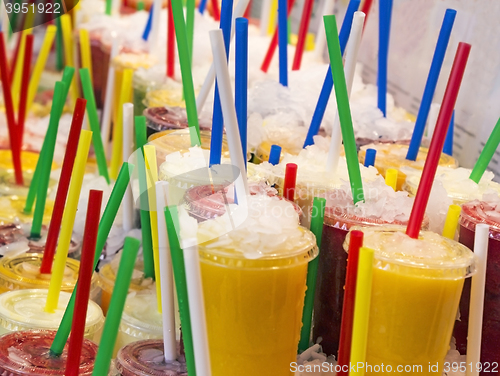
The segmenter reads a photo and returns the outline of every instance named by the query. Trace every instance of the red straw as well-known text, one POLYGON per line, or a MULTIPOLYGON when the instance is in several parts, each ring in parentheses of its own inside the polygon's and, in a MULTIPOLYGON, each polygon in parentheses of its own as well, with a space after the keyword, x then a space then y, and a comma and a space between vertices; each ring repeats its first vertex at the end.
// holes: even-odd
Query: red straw
POLYGON ((175 74, 175 29, 172 9, 171 0, 169 0, 167 8, 167 15, 168 19, 167 24, 167 76, 173 79, 175 74))
POLYGON ((27 113, 26 104, 27 106, 27 99, 30 76, 31 62, 32 58, 33 42, 34 36, 30 34, 31 35, 27 35, 25 45, 25 52, 23 66, 21 88, 19 101, 18 124, 18 135, 19 149, 22 149, 24 130, 25 121, 27 113))
POLYGON ((94 259, 100 215, 102 198, 103 192, 99 190, 90 190, 85 228, 77 290, 76 293, 74 314, 69 342, 68 353, 68 361, 66 365, 65 376, 78 376, 79 374, 81 352, 84 338, 85 326, 90 293, 91 282, 93 270, 94 259))
POLYGON ((220 10, 218 2, 218 0, 212 0, 211 3, 212 5, 213 17, 215 21, 220 21, 220 10))
POLYGON ((354 230, 350 232, 349 248, 345 287, 343 303, 342 317, 339 344, 338 357, 339 372, 338 370, 337 374, 339 376, 343 375, 347 376, 350 372, 342 370, 343 366, 347 365, 346 369, 350 368, 349 367, 352 335, 356 285, 359 254, 359 250, 363 243, 363 232, 354 230))
MULTIPOLYGON (((277 26, 276 26, 274 34, 269 46, 263 62, 261 66, 261 70, 266 73, 267 73, 268 70, 276 49, 278 44, 278 30, 277 26)), ((290 16, 294 3, 295 0, 288 0, 288 4, 287 13, 288 17, 290 16)))
POLYGON ((23 181, 21 159, 21 151, 19 147, 18 134, 18 130, 16 124, 11 90, 9 82, 9 68, 6 56, 7 56, 4 36, 2 31, 0 33, 0 73, 1 77, 5 108, 7 120, 12 157, 15 173, 15 177, 17 185, 23 185, 23 181))
POLYGON ((470 51, 472 45, 461 42, 459 44, 446 89, 427 157, 423 170, 422 175, 408 223, 406 234, 414 239, 418 238, 419 233, 425 212, 433 182, 445 140, 448 128, 456 102, 461 83, 470 51))
POLYGON ((370 12, 373 0, 365 0, 362 7, 361 12, 365 13, 365 20, 363 28, 366 26, 368 17, 370 12))
POLYGON ((81 129, 85 112, 87 100, 78 97, 76 103, 69 135, 64 159, 53 211, 48 232, 45 248, 41 265, 40 272, 44 274, 50 274, 59 234, 70 181, 79 141, 81 129))
POLYGON ((305 0, 304 6, 300 25, 297 44, 293 62, 292 70, 300 70, 301 62, 305 46, 307 34, 314 4, 314 0, 305 0))
POLYGON ((296 180, 297 174, 297 170, 298 166, 293 163, 288 163, 286 166, 284 182, 283 197, 290 201, 294 201, 295 195, 296 180))
POLYGON ((14 52, 11 62, 12 71, 10 72, 9 73, 9 80, 11 86, 14 78, 14 74, 15 66, 16 66, 19 55, 20 47, 23 34, 24 33, 20 32, 19 31, 14 52))
POLYGON ((248 19, 249 20, 250 20, 252 7, 253 5, 253 0, 250 0, 248 4, 243 17, 248 19))

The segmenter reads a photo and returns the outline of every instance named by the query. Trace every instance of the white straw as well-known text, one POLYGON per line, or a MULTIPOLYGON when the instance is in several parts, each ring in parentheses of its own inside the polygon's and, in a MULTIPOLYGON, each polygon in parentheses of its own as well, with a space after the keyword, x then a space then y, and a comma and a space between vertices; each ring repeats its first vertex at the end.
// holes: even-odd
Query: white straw
MULTIPOLYGON (((215 68, 217 76, 221 104, 231 160, 232 164, 240 170, 245 195, 249 195, 245 164, 236 113, 227 62, 222 31, 222 29, 209 31, 212 48, 215 68)), ((238 193, 238 185, 236 185, 237 193, 238 193)), ((239 193, 237 197, 243 197, 239 193)))
POLYGON ((115 35, 113 38, 110 57, 106 87, 105 98, 103 108, 103 112, 101 134, 103 142, 105 153, 108 154, 109 148, 109 141, 111 122, 111 117, 113 106, 113 99, 115 79, 115 71, 113 67, 112 62, 113 58, 118 54, 118 39, 115 35))
POLYGON ((162 6, 163 0, 153 0, 153 7, 152 24, 151 33, 149 39, 149 50, 150 54, 155 55, 159 58, 159 50, 158 46, 159 42, 160 22, 160 15, 162 10, 162 6))
MULTIPOLYGON (((352 88, 356 66, 358 53, 360 45, 365 16, 364 12, 357 11, 354 14, 352 27, 347 48, 345 66, 344 66, 348 96, 350 96, 352 88)), ((334 176, 337 170, 340 154, 340 150, 342 147, 342 137, 339 119, 337 111, 332 129, 331 139, 326 168, 328 172, 334 176)))
MULTIPOLYGON (((197 97, 196 102, 198 114, 200 114, 203 108, 207 98, 211 90, 215 80, 215 74, 214 63, 212 63, 208 73, 197 97)), ((234 34, 235 30, 234 26, 235 22, 235 19, 243 16, 246 9, 250 0, 240 0, 236 6, 233 14, 231 30, 231 36, 230 40, 232 41, 234 34)))
MULTIPOLYGON (((315 47, 315 53, 323 62, 323 56, 325 51, 326 41, 326 35, 324 27, 324 23, 322 22, 323 16, 320 19, 318 30, 316 34, 315 47)), ((325 0, 324 5, 322 11, 322 16, 333 14, 335 0, 325 0)))
POLYGON ((477 224, 475 229, 474 252, 477 258, 476 269, 476 274, 472 277, 469 314, 466 363, 472 365, 472 367, 466 367, 466 376, 472 376, 479 375, 479 371, 476 366, 480 362, 483 319, 484 297, 489 235, 489 226, 485 224, 477 224))
POLYGON ((429 112, 427 125, 427 129, 426 136, 428 139, 432 139, 432 138, 437 121, 437 120, 440 110, 441 105, 438 103, 432 103, 429 112))
POLYGON ((166 222, 164 213, 164 209, 167 205, 166 197, 168 193, 168 182, 163 181, 159 181, 155 183, 156 191, 156 195, 158 234, 160 272, 160 274, 163 327, 164 352, 165 360, 170 361, 176 360, 177 356, 176 343, 175 320, 174 288, 172 267, 168 237, 166 229, 166 222))
POLYGON ((260 27, 260 34, 261 36, 265 36, 267 35, 269 19, 271 7, 271 0, 263 0, 261 4, 261 8, 260 27))
POLYGON ((113 16, 116 16, 120 14, 120 9, 121 1, 119 0, 112 0, 112 7, 111 11, 113 16))
MULTIPOLYGON (((134 105, 131 103, 123 103, 123 161, 127 161, 134 151, 134 105)), ((123 229, 127 232, 133 228, 134 222, 134 204, 131 186, 130 183, 127 187, 123 201, 123 229)))

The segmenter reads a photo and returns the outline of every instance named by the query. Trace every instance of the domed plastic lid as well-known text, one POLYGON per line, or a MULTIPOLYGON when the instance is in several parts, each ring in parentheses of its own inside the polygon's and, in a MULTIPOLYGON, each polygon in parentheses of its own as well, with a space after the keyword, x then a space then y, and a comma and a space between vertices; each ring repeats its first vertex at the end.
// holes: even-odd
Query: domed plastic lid
POLYGON ((492 197, 492 199, 487 201, 482 201, 476 200, 463 204, 459 222, 460 225, 474 232, 477 224, 483 223, 490 226, 490 238, 500 240, 500 200, 497 195, 496 199, 492 197))

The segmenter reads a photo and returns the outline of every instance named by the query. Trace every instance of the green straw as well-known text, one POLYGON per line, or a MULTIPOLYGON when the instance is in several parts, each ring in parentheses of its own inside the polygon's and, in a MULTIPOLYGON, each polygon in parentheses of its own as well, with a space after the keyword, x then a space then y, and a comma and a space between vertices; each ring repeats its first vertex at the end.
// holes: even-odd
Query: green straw
POLYGON ((187 0, 186 9, 186 24, 187 36, 188 48, 190 60, 189 59, 190 65, 192 67, 193 51, 194 28, 195 18, 195 0, 187 0))
POLYGON ((340 123, 346 158, 353 199, 354 203, 364 200, 364 195, 362 182, 358 159, 348 96, 343 64, 339 41, 335 15, 324 16, 324 22, 328 49, 337 102, 340 123))
POLYGON ((191 146, 201 146, 200 139, 200 133, 198 119, 193 81, 190 60, 191 62, 191 56, 189 50, 188 38, 184 18, 182 3, 175 0, 171 2, 175 28, 183 86, 183 92, 186 104, 186 108, 190 134, 191 146))
POLYGON ((178 218, 177 207, 173 205, 165 208, 165 216, 167 227, 167 231, 172 261, 172 265, 180 315, 182 334, 185 350, 186 364, 189 376, 196 376, 196 372, 194 352, 189 303, 183 251, 180 245, 178 235, 179 223, 178 218))
POLYGON ((106 15, 111 16, 112 12, 112 0, 106 0, 106 4, 105 13, 106 15))
POLYGON ((98 166, 99 174, 105 178, 108 184, 110 183, 107 164, 103 144, 100 128, 93 88, 88 68, 83 68, 79 70, 84 96, 87 101, 87 112, 91 131, 93 132, 92 137, 94 149, 98 166))
MULTIPOLYGON (((303 352, 310 347, 310 337, 312 322, 313 309, 316 285, 319 260, 319 253, 318 256, 308 264, 307 281, 307 288, 305 297, 303 310, 301 335, 299 343, 299 352, 303 352)), ((314 199, 312 211, 312 218, 310 228, 316 238, 316 242, 318 249, 320 249, 323 229, 324 216, 326 203, 326 199, 315 197, 314 199)))
MULTIPOLYGON (((122 166, 101 219, 99 224, 94 261, 94 270, 97 266, 103 249, 122 201, 130 180, 130 176, 135 166, 126 162, 122 166)), ((76 284, 53 342, 50 351, 52 355, 57 356, 61 355, 70 333, 73 318, 77 287, 76 284)))
MULTIPOLYGON (((32 180, 35 184, 30 184, 24 210, 25 214, 30 214, 37 194, 38 184, 40 177, 42 166, 46 164, 45 157, 48 153, 49 145, 49 141, 47 138, 48 133, 47 133, 42 146, 32 180)), ((66 67, 63 73, 62 82, 65 83, 62 100, 62 106, 60 106, 60 111, 56 111, 58 103, 53 98, 53 101, 50 115, 49 126, 50 128, 50 121, 59 122, 69 90, 75 69, 72 67, 66 67)), ((51 156, 49 165, 51 166, 52 162, 52 158, 51 156)), ((54 92, 54 98, 56 98, 55 90, 54 92)))
POLYGON ((64 67, 64 61, 63 44, 63 40, 62 29, 61 24, 59 16, 55 21, 56 21, 57 30, 56 35, 56 69, 57 71, 61 71, 64 67))
POLYGON ((497 148, 500 143, 500 118, 496 124, 485 145, 479 157, 474 166, 469 178, 478 184, 479 183, 493 156, 497 148))
POLYGON ((136 9, 137 11, 141 11, 144 10, 144 1, 139 1, 137 4, 136 9))
POLYGON ((135 125, 136 145, 137 149, 135 153, 136 161, 139 183, 140 215, 142 239, 142 243, 144 263, 144 274, 146 278, 155 278, 154 265, 154 258, 149 207, 148 191, 147 186, 145 163, 143 147, 147 142, 146 133, 146 125, 144 116, 135 116, 135 125))
POLYGON ((125 237, 124 247, 109 307, 104 326, 100 343, 96 357, 92 376, 98 376, 107 375, 108 373, 115 344, 118 333, 122 315, 132 276, 137 255, 140 245, 140 241, 131 237, 125 237))
POLYGON ((40 166, 39 175, 36 180, 32 180, 30 187, 37 187, 37 197, 33 219, 30 237, 34 239, 39 239, 40 237, 44 213, 45 209, 47 192, 49 183, 52 163, 56 141, 60 115, 64 102, 63 98, 65 85, 62 81, 57 81, 55 87, 53 100, 47 133, 44 141, 44 145, 46 142, 46 148, 43 157, 38 157, 42 159, 40 166))

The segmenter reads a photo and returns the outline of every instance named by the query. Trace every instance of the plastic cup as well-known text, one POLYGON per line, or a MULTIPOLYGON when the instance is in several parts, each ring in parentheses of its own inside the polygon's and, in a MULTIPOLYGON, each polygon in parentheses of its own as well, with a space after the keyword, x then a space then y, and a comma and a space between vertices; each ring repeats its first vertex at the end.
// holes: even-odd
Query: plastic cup
POLYGON ((187 370, 183 356, 179 356, 177 361, 166 363, 164 359, 163 340, 145 340, 130 344, 119 350, 115 364, 117 375, 126 376, 187 376, 187 370))
MULTIPOLYGON (((398 366, 413 374, 426 375, 442 375, 445 357, 448 351, 461 293, 465 279, 474 273, 475 261, 474 255, 468 248, 457 242, 428 231, 422 231, 417 239, 411 239, 404 232, 406 228, 397 226, 385 227, 354 227, 350 230, 361 230, 364 234, 363 245, 374 250, 374 261, 366 356, 366 362, 371 368, 366 367, 365 375, 376 375, 382 373, 396 372, 398 366)), ((349 236, 343 246, 348 249, 349 236)))
POLYGON ((148 74, 149 70, 139 69, 134 73, 133 82, 133 93, 134 115, 138 116, 142 115, 144 110, 148 107, 157 107, 155 106, 150 106, 146 103, 146 99, 148 92, 155 91, 161 87, 163 83, 165 76, 161 77, 160 79, 152 77, 148 74))
MULTIPOLYGON (((428 153, 428 149, 421 147, 419 150, 416 161, 410 161, 405 158, 408 150, 408 145, 400 144, 369 144, 361 147, 358 154, 359 160, 362 164, 364 162, 366 150, 370 148, 377 151, 375 162, 375 166, 382 176, 385 176, 387 169, 392 168, 398 170, 397 190, 401 190, 406 178, 406 176, 401 168, 404 167, 410 167, 415 169, 422 170, 428 153)), ((440 158, 439 165, 444 167, 457 168, 458 166, 458 161, 454 158, 446 154, 442 153, 440 158)))
POLYGON ((144 94, 142 105, 148 108, 151 107, 161 107, 165 106, 170 107, 180 107, 185 108, 185 103, 183 98, 182 85, 178 88, 172 88, 162 87, 155 90, 151 90, 144 94))
POLYGON ((0 225, 0 246, 8 245, 24 238, 24 232, 19 225, 12 223, 0 225))
MULTIPOLYGON (((180 107, 173 107, 162 106, 158 107, 149 107, 142 112, 146 118, 147 124, 147 136, 150 137, 155 133, 167 130, 171 130, 184 129, 188 128, 188 124, 186 110, 180 107)), ((200 120, 200 130, 209 131, 211 130, 211 125, 200 120)))
MULTIPOLYGON (((18 223, 31 223, 33 218, 33 214, 27 214, 23 212, 25 205, 26 201, 26 197, 21 197, 17 195, 3 196, 0 195, 0 224, 13 223, 13 222, 18 223)), ((47 199, 44 213, 42 221, 43 224, 46 225, 50 222, 54 205, 54 201, 47 199)))
MULTIPOLYGON (((0 335, 12 332, 31 330, 57 330, 59 326, 70 298, 72 294, 65 292, 61 292, 57 308, 54 313, 48 313, 44 310, 47 298, 48 290, 34 289, 9 291, 0 295, 0 335)), ((101 308, 93 301, 89 301, 86 323, 85 334, 85 338, 94 342, 98 343, 100 339, 104 322, 104 317, 101 308)))
MULTIPOLYGON (((459 223, 459 241, 470 249, 474 250, 474 240, 476 224, 485 223, 490 226, 487 263, 482 332, 481 361, 483 368, 486 369, 486 362, 490 363, 490 370, 493 366, 492 363, 500 360, 499 356, 500 318, 500 218, 485 213, 494 210, 495 204, 477 200, 463 205, 459 223)), ((455 323, 454 335, 457 348, 461 354, 466 354, 469 312, 470 292, 471 286, 470 281, 466 281, 460 303, 460 320, 455 323)), ((480 374, 488 374, 484 371, 480 374)))
MULTIPOLYGON (((64 376, 66 367, 68 346, 65 346, 63 353, 60 357, 54 357, 50 356, 50 347, 55 336, 56 331, 40 331, 27 331, 10 333, 0 337, 0 374, 12 376, 64 376)), ((83 343, 82 351, 80 361, 79 375, 91 376, 93 371, 94 363, 98 348, 96 344, 85 339, 83 343)))
POLYGON ((157 64, 158 62, 157 58, 153 55, 145 53, 133 53, 126 52, 118 54, 113 60, 112 63, 116 71, 122 71, 126 69, 131 69, 135 71, 140 68, 148 69, 157 64))

